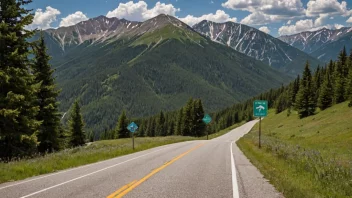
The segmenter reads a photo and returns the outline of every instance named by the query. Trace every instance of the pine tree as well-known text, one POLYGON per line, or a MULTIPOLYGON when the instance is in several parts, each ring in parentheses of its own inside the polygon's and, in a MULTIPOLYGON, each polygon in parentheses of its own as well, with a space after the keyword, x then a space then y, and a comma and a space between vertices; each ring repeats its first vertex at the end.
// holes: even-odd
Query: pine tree
POLYGON ((324 80, 322 72, 323 69, 320 68, 320 66, 318 66, 315 72, 314 77, 314 82, 316 94, 315 93, 316 97, 316 99, 317 101, 320 94, 320 90, 321 86, 322 85, 324 80))
POLYGON ((340 63, 341 63, 342 66, 346 66, 346 62, 348 58, 347 55, 346 49, 345 45, 342 51, 341 51, 338 58, 340 63))
POLYGON ((194 120, 195 124, 194 131, 194 136, 199 137, 204 136, 205 134, 206 125, 203 121, 202 119, 204 118, 204 111, 202 103, 203 102, 199 99, 194 101, 194 120))
POLYGON ((73 106, 70 117, 69 123, 71 136, 70 141, 70 146, 73 147, 81 146, 85 144, 85 142, 86 136, 83 127, 84 129, 84 124, 83 119, 81 113, 80 106, 78 100, 76 100, 73 106))
POLYGON ((159 114, 158 119, 156 125, 156 135, 159 136, 166 136, 165 123, 165 116, 162 110, 159 114))
POLYGON ((343 76, 343 70, 341 62, 338 62, 336 68, 335 67, 334 78, 335 82, 334 83, 334 102, 337 104, 345 101, 345 79, 343 76))
POLYGON ((43 121, 39 129, 38 138, 39 144, 38 148, 39 152, 51 152, 59 149, 59 143, 58 139, 60 123, 60 115, 58 112, 58 104, 57 99, 59 92, 55 87, 55 84, 53 76, 54 71, 51 67, 49 63, 50 58, 47 54, 47 49, 45 45, 42 33, 37 46, 36 45, 34 50, 35 56, 33 67, 33 71, 35 78, 36 83, 40 84, 39 90, 37 94, 38 100, 37 104, 40 108, 37 116, 37 120, 43 121))
POLYGON ((350 107, 352 107, 352 70, 350 67, 349 74, 347 81, 347 84, 346 95, 349 101, 350 101, 349 106, 350 107))
POLYGON ((119 118, 118 121, 115 131, 115 137, 118 138, 129 138, 130 136, 130 132, 127 128, 129 123, 128 122, 127 118, 126 113, 125 111, 122 111, 122 113, 119 118))
POLYGON ((276 114, 278 114, 284 111, 287 107, 287 101, 288 101, 286 97, 286 94, 284 93, 280 95, 278 99, 277 99, 275 103, 276 105, 276 114))
POLYGON ((32 23, 33 17, 30 13, 31 10, 24 9, 26 5, 32 2, 29 0, 1 0, 0 31, 0 111, 0 158, 7 160, 15 156, 21 156, 30 154, 35 152, 37 141, 35 135, 41 123, 35 119, 40 107, 35 105, 36 97, 36 93, 38 86, 34 84, 34 76, 29 72, 30 66, 29 54, 30 44, 28 39, 31 38, 34 32, 23 29, 32 23))
POLYGON ((327 108, 332 106, 333 100, 333 95, 332 86, 330 78, 330 75, 326 74, 325 77, 323 84, 321 88, 321 90, 318 101, 318 106, 321 110, 325 110, 327 108))
POLYGON ((192 112, 193 100, 194 99, 190 98, 185 107, 183 112, 182 125, 183 130, 182 134, 185 136, 191 136, 192 134, 192 112))
POLYGON ((302 77, 300 85, 299 90, 296 97, 296 109, 298 112, 300 118, 303 118, 314 114, 316 109, 316 105, 314 88, 312 78, 311 72, 309 68, 309 63, 307 62, 304 70, 303 77, 302 77))
MULTIPOLYGON (((295 106, 296 98, 297 94, 299 90, 300 82, 300 76, 298 75, 293 84, 293 86, 290 93, 290 104, 291 106, 295 106)), ((272 100, 271 98, 270 102, 272 100)))
POLYGON ((183 108, 181 108, 178 113, 177 118, 176 126, 175 129, 175 135, 183 135, 183 108))

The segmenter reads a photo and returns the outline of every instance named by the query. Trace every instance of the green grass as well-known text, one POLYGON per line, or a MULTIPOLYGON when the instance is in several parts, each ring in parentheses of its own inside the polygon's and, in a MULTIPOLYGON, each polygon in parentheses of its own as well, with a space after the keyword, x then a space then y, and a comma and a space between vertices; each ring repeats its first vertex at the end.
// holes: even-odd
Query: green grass
MULTIPOLYGON (((93 143, 87 146, 69 149, 41 157, 31 159, 15 161, 8 163, 0 163, 0 183, 19 180, 43 174, 50 173, 65 169, 72 168, 109 159, 160 146, 180 142, 196 140, 203 140, 207 137, 199 137, 201 138, 178 136, 169 136, 165 137, 158 137, 150 138, 152 137, 135 138, 135 150, 132 149, 132 143, 130 138, 113 140, 99 141, 93 143)), ((209 140, 225 134, 234 128, 235 128, 242 124, 236 124, 236 125, 213 134, 209 135, 209 140)))
POLYGON ((313 116, 300 120, 295 112, 288 117, 286 112, 275 115, 274 111, 269 111, 269 116, 262 121, 262 149, 258 149, 258 125, 256 125, 250 133, 245 136, 237 143, 243 152, 271 183, 288 198, 305 197, 309 198, 322 197, 352 197, 352 121, 352 108, 348 108, 346 103, 342 103, 320 112, 313 116))

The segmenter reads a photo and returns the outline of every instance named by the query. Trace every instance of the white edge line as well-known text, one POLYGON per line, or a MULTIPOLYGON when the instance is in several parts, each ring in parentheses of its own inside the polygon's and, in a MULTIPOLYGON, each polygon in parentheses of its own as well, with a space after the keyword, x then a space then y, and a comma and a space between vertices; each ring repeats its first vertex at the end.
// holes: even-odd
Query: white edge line
POLYGON ((239 198, 239 193, 237 180, 237 176, 236 171, 235 162, 233 154, 233 148, 232 144, 233 146, 233 140, 230 145, 231 157, 231 162, 232 178, 233 194, 233 198, 239 198))
POLYGON ((74 181, 91 175, 98 173, 103 171, 120 165, 134 160, 157 152, 168 148, 170 147, 165 147, 167 148, 160 149, 143 155, 133 158, 117 164, 101 169, 97 171, 95 171, 91 173, 84 175, 81 176, 70 180, 53 186, 35 192, 21 197, 19 198, 26 198, 40 193, 63 185, 74 181))
MULTIPOLYGON (((130 155, 126 155, 122 156, 119 156, 115 158, 103 160, 104 161, 97 162, 90 164, 83 165, 78 167, 67 169, 69 170, 60 170, 56 173, 49 173, 48 175, 34 178, 33 179, 25 180, 21 182, 16 183, 2 187, 0 187, 0 190, 15 186, 30 182, 41 179, 57 175, 59 174, 68 172, 83 168, 84 168, 96 165, 103 163, 123 157, 127 157, 130 155)), ((173 145, 165 145, 160 147, 163 147, 163 149, 156 150, 159 151, 164 149, 164 147, 169 147, 173 145)), ((133 153, 131 154, 135 154, 137 153, 133 153)), ((183 141, 182 143, 184 143, 183 141)))

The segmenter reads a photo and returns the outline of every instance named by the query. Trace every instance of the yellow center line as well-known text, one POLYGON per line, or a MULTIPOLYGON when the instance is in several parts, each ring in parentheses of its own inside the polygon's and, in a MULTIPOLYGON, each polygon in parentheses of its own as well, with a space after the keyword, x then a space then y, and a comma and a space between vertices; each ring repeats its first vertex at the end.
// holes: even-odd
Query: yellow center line
POLYGON ((116 198, 114 197, 120 193, 125 190, 132 185, 138 181, 136 180, 134 180, 134 181, 122 187, 115 192, 108 196, 107 198, 116 198))
MULTIPOLYGON (((204 145, 204 143, 202 143, 191 149, 187 151, 172 159, 171 161, 167 162, 163 165, 156 169, 155 169, 150 173, 138 181, 134 183, 126 188, 127 185, 118 190, 120 192, 116 194, 114 193, 115 198, 120 198, 122 197, 134 189, 141 184, 154 175, 162 170, 176 161, 180 159, 186 155, 194 150, 195 150, 204 145)), ((106 198, 111 198, 110 196, 106 198)))

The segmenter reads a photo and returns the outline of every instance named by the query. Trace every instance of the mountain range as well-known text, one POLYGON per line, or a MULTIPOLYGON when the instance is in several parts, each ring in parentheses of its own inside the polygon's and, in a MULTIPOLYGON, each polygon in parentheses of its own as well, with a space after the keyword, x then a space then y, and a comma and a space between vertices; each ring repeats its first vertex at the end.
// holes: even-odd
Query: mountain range
POLYGON ((200 33, 208 37, 212 40, 223 44, 229 46, 238 51, 263 62, 278 70, 294 76, 300 74, 303 69, 305 61, 309 61, 313 68, 322 63, 322 62, 311 56, 292 46, 257 29, 245 25, 232 22, 218 23, 205 20, 193 26, 194 29, 200 33))
POLYGON ((338 54, 343 48, 345 46, 347 50, 352 49, 352 28, 348 27, 342 27, 344 28, 332 30, 325 28, 315 31, 310 31, 302 32, 297 34, 282 36, 278 38, 294 47, 303 51, 309 54, 314 57, 318 58, 321 61, 326 62, 336 59, 338 56, 338 54))
POLYGON ((291 77, 278 71, 264 63, 235 50, 231 47, 213 41, 177 19, 167 15, 160 15, 144 22, 134 22, 123 19, 109 18, 102 16, 81 22, 73 26, 46 30, 44 34, 49 53, 52 57, 51 63, 56 70, 56 79, 62 91, 59 98, 61 103, 60 108, 62 112, 67 112, 74 100, 78 98, 81 102, 83 114, 87 127, 93 130, 100 131, 114 126, 120 113, 124 109, 128 111, 128 116, 139 117, 155 114, 161 110, 175 110, 184 105, 190 97, 202 98, 206 111, 215 111, 260 93, 271 88, 278 87, 290 81, 291 77))

